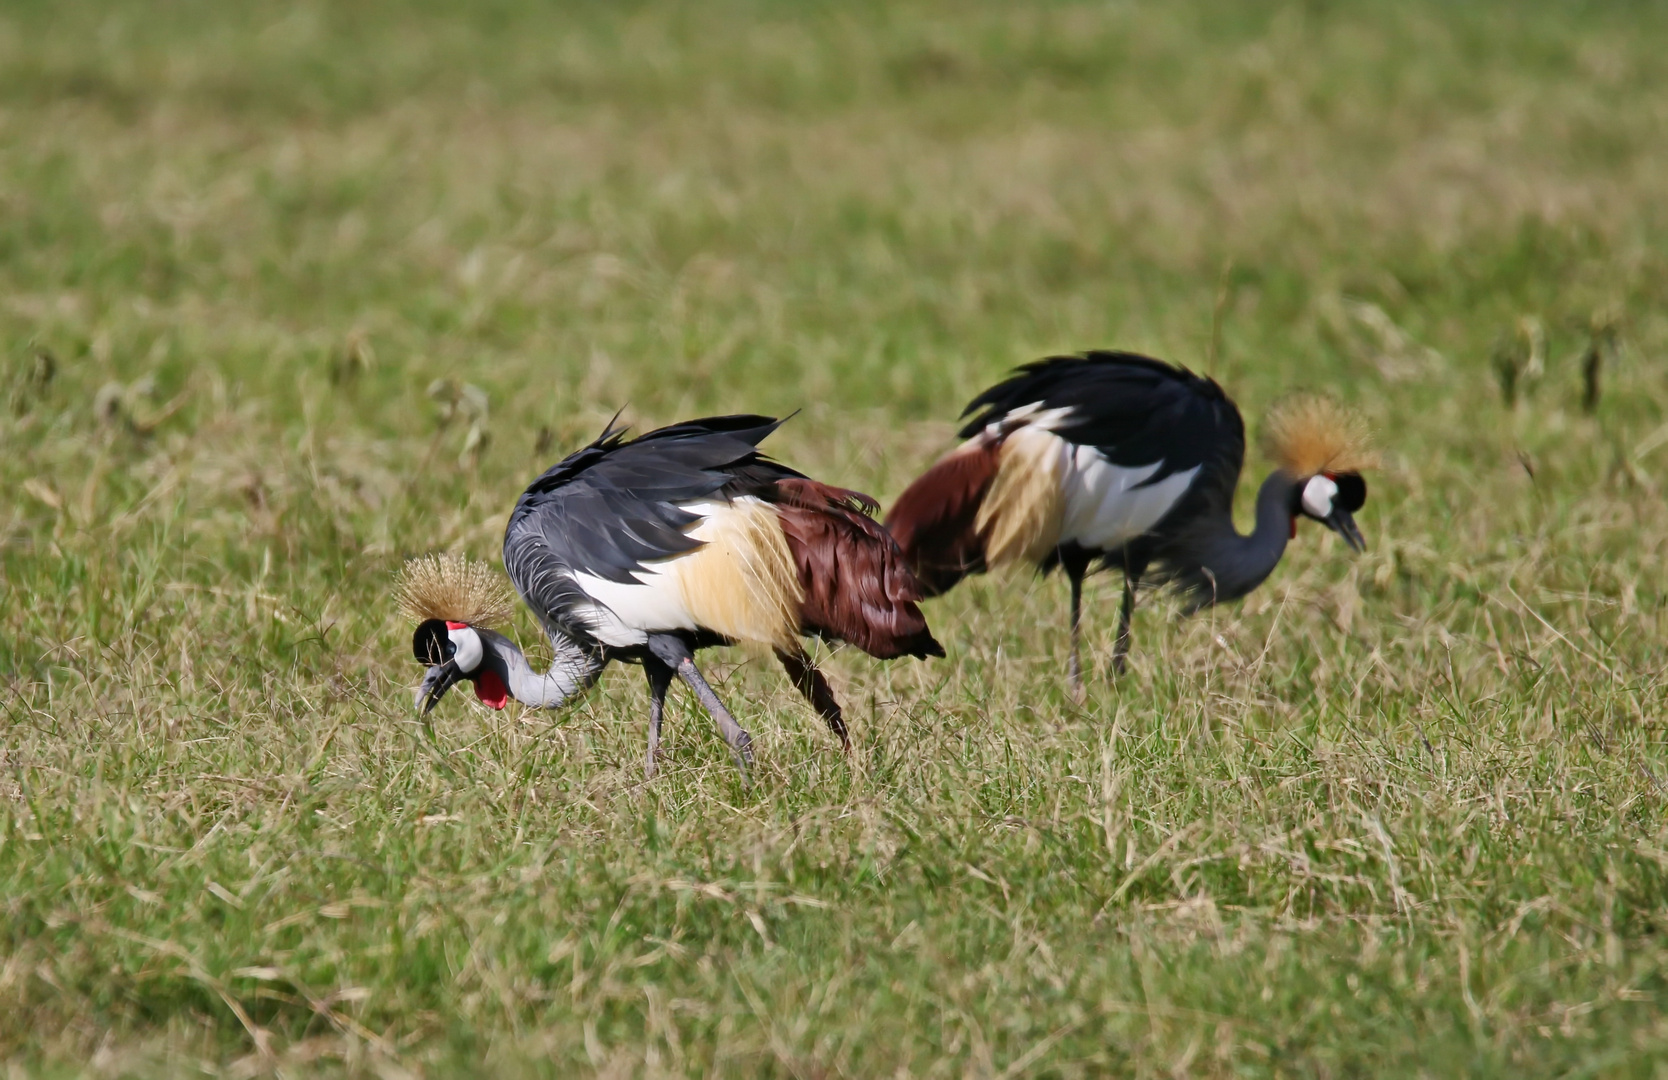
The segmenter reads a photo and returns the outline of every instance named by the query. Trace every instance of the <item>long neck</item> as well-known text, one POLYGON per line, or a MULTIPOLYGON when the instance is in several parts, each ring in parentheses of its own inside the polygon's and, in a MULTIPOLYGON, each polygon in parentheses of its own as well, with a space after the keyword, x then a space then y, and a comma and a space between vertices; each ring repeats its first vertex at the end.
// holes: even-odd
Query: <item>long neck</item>
POLYGON ((521 649, 508 637, 483 629, 480 634, 486 646, 484 661, 496 669, 513 698, 525 705, 538 708, 556 708, 593 685, 607 662, 599 653, 586 649, 567 637, 554 633, 550 635, 554 658, 550 669, 542 674, 534 672, 521 649))
POLYGON ((1222 528, 1205 546, 1201 561, 1213 580, 1215 602, 1237 599, 1261 584, 1278 565, 1290 537, 1292 501, 1296 490, 1296 481, 1282 470, 1276 470, 1265 479, 1258 493, 1254 530, 1243 537, 1232 527, 1231 520, 1225 520, 1222 528))

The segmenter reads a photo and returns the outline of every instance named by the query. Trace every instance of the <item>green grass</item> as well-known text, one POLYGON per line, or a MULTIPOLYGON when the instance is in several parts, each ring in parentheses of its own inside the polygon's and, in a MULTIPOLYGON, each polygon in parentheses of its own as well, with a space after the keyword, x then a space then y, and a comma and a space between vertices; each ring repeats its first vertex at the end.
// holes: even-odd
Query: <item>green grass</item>
POLYGON ((1664 751, 1668 425, 1668 11, 1652 4, 907 4, 152 3, 16 0, 0 9, 0 668, 0 1052, 19 1074, 1035 1076, 1662 1076, 1668 1069, 1668 751, 1664 751), (526 481, 623 407, 639 427, 716 410, 801 411, 768 445, 793 466, 889 498, 950 443, 959 406, 1015 362, 1095 345, 1142 349, 1216 373, 1256 422, 1284 391, 1327 388, 1370 416, 1385 450, 1364 514, 1365 557, 1312 527, 1250 599, 1187 621, 1162 597, 1143 603, 1130 675, 1106 680, 1117 587, 1098 578, 1089 593, 1096 678, 1085 708, 1063 694, 1065 587, 1021 575, 977 581, 928 607, 947 659, 881 665, 847 649, 826 659, 857 743, 848 759, 771 667, 734 650, 706 662, 757 745, 755 784, 744 790, 710 722, 675 692, 668 768, 644 785, 645 690, 626 667, 568 713, 490 712, 452 694, 429 743, 409 710, 416 669, 388 585, 403 557, 448 548, 495 559, 505 514, 526 481), (1596 322, 1617 328, 1595 414, 1581 411, 1581 362, 1596 322), (1515 407, 1503 403, 1498 364, 1522 371, 1515 407))

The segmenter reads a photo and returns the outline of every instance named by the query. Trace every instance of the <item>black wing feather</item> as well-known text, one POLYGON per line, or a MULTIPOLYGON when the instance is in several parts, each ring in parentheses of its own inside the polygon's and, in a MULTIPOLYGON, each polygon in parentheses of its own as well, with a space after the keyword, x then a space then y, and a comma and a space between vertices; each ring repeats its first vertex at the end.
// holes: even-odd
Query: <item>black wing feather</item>
POLYGON ((716 496, 729 498, 766 489, 780 479, 802 475, 763 456, 756 446, 782 423, 773 417, 736 415, 688 421, 651 431, 629 442, 612 424, 593 443, 568 457, 534 480, 517 502, 505 531, 504 565, 522 596, 544 621, 589 644, 592 636, 572 613, 589 600, 570 577, 578 570, 624 584, 633 581, 632 572, 648 561, 676 556, 701 545, 685 531, 699 519, 675 504, 716 496))
POLYGON ((1207 472, 1228 474, 1230 496, 1244 459, 1244 427, 1239 412, 1214 380, 1150 357, 1125 352, 1093 351, 1077 356, 1052 356, 1017 368, 1010 378, 984 391, 969 404, 962 417, 974 416, 959 433, 967 439, 1029 404, 1046 409, 1070 408, 1069 420, 1052 428, 1059 436, 1078 445, 1093 446, 1117 466, 1132 467, 1163 463, 1145 484, 1158 483, 1173 474, 1209 464, 1207 472))

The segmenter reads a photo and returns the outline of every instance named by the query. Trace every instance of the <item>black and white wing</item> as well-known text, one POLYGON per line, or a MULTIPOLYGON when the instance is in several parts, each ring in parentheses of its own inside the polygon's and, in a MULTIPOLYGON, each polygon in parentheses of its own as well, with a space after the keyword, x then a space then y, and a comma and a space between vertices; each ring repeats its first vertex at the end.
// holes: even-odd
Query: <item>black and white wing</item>
POLYGON ((590 445, 563 460, 534 481, 516 503, 507 526, 503 551, 506 569, 519 592, 546 625, 586 644, 626 647, 642 644, 648 629, 688 628, 692 621, 676 588, 666 588, 652 564, 693 551, 703 543, 689 533, 710 509, 709 500, 724 500, 739 487, 800 475, 763 457, 756 445, 781 423, 770 416, 740 415, 696 420, 658 429, 629 442, 612 426, 590 445))
POLYGON ((1230 508, 1244 456, 1244 425, 1237 409, 1215 381, 1161 361, 1132 353, 1096 351, 1077 356, 1052 357, 1022 366, 1009 379, 983 392, 967 406, 961 437, 1002 436, 1027 428, 1044 430, 1064 442, 1061 483, 1064 502, 1060 543, 1075 543, 1091 551, 1111 552, 1136 537, 1163 530, 1166 519, 1180 520, 1208 507, 1230 508))

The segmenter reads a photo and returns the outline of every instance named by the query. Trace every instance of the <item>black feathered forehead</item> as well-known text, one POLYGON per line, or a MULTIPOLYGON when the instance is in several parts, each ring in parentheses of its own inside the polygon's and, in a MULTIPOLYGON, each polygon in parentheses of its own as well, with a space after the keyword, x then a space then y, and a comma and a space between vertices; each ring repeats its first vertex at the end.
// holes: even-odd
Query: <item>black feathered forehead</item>
POLYGON ((418 661, 430 666, 441 665, 455 653, 455 647, 450 639, 446 623, 438 619, 431 619, 423 622, 415 629, 413 641, 413 654, 418 661))
POLYGON ((1338 491, 1334 498, 1334 507, 1352 513, 1361 509, 1366 500, 1367 488, 1364 478, 1358 473, 1352 472, 1328 474, 1337 485, 1338 491))

